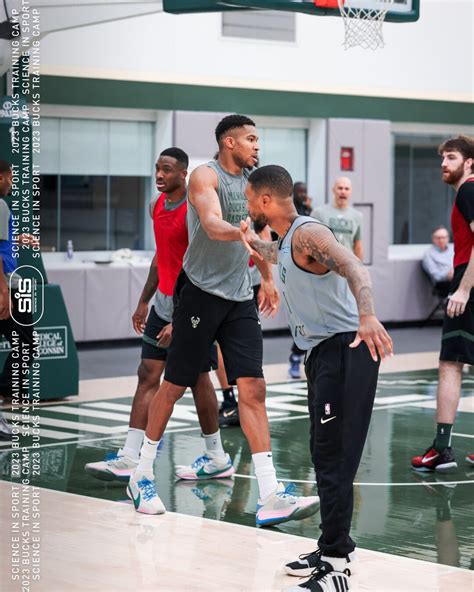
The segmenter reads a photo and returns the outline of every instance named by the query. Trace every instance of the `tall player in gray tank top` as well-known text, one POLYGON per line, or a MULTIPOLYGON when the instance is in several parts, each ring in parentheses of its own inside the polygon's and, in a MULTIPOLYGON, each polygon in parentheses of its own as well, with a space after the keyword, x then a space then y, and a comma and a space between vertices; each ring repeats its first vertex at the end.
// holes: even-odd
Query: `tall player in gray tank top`
POLYGON ((310 576, 310 580, 289 589, 293 592, 309 591, 349 590, 348 576, 354 571, 354 543, 349 534, 353 507, 353 483, 366 438, 374 400, 380 359, 392 354, 392 340, 376 317, 369 273, 353 253, 338 243, 331 230, 311 217, 298 216, 292 200, 292 179, 284 168, 270 164, 251 173, 246 190, 247 204, 251 219, 259 224, 267 224, 281 237, 277 243, 262 242, 251 229, 249 220, 241 223, 241 239, 253 256, 261 256, 278 266, 282 293, 293 337, 299 348, 307 351, 306 372, 308 383, 308 404, 310 415, 310 445, 321 502, 321 533, 316 551, 287 564, 284 568, 289 575, 310 576))
MULTIPOLYGON (((184 393, 187 386, 195 385, 203 355, 216 339, 221 347, 229 383, 238 385, 240 423, 251 449, 260 495, 257 505, 256 525, 270 525, 306 517, 318 511, 319 497, 296 497, 277 480, 272 458, 269 428, 265 405, 265 383, 262 370, 262 333, 252 294, 246 247, 240 242, 240 222, 246 211, 244 191, 249 171, 256 165, 258 158, 258 137, 254 122, 245 116, 231 115, 223 119, 215 129, 219 150, 218 159, 197 168, 191 175, 188 193, 188 222, 189 244, 183 264, 185 274, 178 280, 178 302, 173 315, 173 337, 169 349, 164 379, 150 406, 145 437, 137 470, 130 480, 129 487, 137 511, 156 514, 165 510, 154 488, 153 464, 158 444, 173 410, 174 404, 184 393)), ((218 478, 232 474, 233 467, 219 467, 205 454, 185 469, 187 479, 218 478)), ((262 276, 263 297, 260 308, 262 313, 276 311, 278 297, 269 263, 258 261, 262 276)))

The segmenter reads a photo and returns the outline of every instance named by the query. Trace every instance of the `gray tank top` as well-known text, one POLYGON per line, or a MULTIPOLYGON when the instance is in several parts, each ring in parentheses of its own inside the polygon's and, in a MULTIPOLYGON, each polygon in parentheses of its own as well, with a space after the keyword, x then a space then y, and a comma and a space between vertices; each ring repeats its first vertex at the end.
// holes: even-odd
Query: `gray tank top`
POLYGON ((278 255, 278 264, 281 283, 282 299, 285 304, 288 316, 288 321, 294 341, 299 348, 305 350, 311 349, 326 339, 338 333, 357 331, 359 323, 359 317, 355 299, 349 288, 346 280, 334 272, 330 271, 324 275, 320 276, 303 270, 294 262, 292 254, 292 238, 294 233, 298 228, 307 223, 317 223, 314 218, 307 216, 299 216, 293 223, 289 231, 279 244, 278 255))
MULTIPOLYGON (((240 241, 216 241, 210 239, 202 227, 198 216, 194 207, 188 202, 187 216, 189 244, 183 260, 183 268, 191 282, 204 291, 225 299, 235 301, 242 301, 251 300, 253 296, 248 262, 249 258, 248 252, 240 241)), ((250 171, 244 170, 242 175, 233 175, 225 171, 217 161, 210 161, 205 165, 216 171, 218 178, 218 187, 217 191, 222 211, 223 220, 238 228, 241 221, 248 216, 244 191, 250 171)))

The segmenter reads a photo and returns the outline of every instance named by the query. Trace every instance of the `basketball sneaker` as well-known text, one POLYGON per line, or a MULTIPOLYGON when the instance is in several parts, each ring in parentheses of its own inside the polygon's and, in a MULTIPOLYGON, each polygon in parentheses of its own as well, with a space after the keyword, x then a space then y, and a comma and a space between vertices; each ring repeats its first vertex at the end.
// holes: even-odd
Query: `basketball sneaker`
POLYGON ((0 411, 0 440, 3 440, 8 441, 12 440, 13 435, 12 434, 12 429, 3 416, 0 411))
POLYGON ((127 488, 127 495, 133 502, 136 511, 141 513, 154 515, 166 513, 165 506, 159 497, 157 492, 153 474, 148 475, 146 474, 137 475, 132 473, 127 488))
POLYGON ((300 365, 301 363, 301 356, 300 356, 296 354, 292 354, 289 359, 290 363, 289 369, 288 370, 288 374, 290 378, 295 379, 300 379, 301 377, 300 365))
POLYGON ((207 451, 203 455, 199 457, 189 466, 177 465, 175 472, 176 476, 180 479, 197 480, 230 477, 235 471, 232 461, 228 453, 226 454, 224 459, 216 458, 211 452, 207 451))
POLYGON ((269 526, 278 524, 293 520, 298 520, 303 519, 312 515, 318 510, 320 501, 318 496, 298 497, 294 495, 295 487, 291 482, 285 489, 283 483, 279 483, 278 489, 263 500, 258 499, 256 513, 256 526, 269 526))
POLYGON ((92 476, 103 481, 111 481, 115 480, 128 482, 131 475, 138 465, 138 460, 135 460, 123 454, 122 450, 120 450, 116 453, 108 453, 103 461, 88 463, 85 466, 85 471, 92 476))
POLYGON ((315 570, 319 570, 324 563, 329 563, 332 569, 346 573, 348 575, 353 575, 356 571, 356 555, 354 551, 350 553, 345 557, 337 558, 323 556, 321 549, 317 549, 311 553, 299 555, 298 560, 288 563, 284 567, 284 571, 289 575, 301 577, 309 577, 315 570))
POLYGON ((350 588, 350 582, 346 573, 334 570, 330 564, 326 562, 321 562, 321 566, 319 570, 314 570, 310 578, 306 581, 298 585, 287 588, 285 592, 301 592, 309 590, 311 592, 347 592, 350 588))
POLYGON ((474 465, 474 454, 469 454, 465 457, 465 461, 470 464, 473 465, 474 465))
POLYGON ((222 428, 223 427, 238 426, 240 425, 240 421, 238 403, 234 402, 229 403, 224 401, 219 411, 219 427, 222 428))
POLYGON ((420 472, 443 471, 453 470, 457 468, 457 464, 451 447, 446 447, 443 451, 438 451, 434 448, 434 444, 430 447, 421 456, 413 457, 411 463, 413 469, 420 472))

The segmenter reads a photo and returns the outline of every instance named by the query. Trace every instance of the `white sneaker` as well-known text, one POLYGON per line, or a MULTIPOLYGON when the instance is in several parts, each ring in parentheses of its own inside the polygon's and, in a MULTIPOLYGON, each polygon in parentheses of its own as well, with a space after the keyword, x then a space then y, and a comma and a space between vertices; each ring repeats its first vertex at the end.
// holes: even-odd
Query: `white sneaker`
POLYGON ((286 588, 285 592, 304 592, 309 590, 311 592, 346 592, 350 590, 350 580, 346 574, 338 571, 330 571, 328 572, 322 572, 314 574, 307 581, 297 585, 286 588))
POLYGON ((356 555, 354 551, 350 553, 345 557, 337 558, 324 556, 321 550, 318 549, 313 552, 300 555, 298 560, 288 563, 284 567, 284 571, 289 575, 300 577, 308 577, 312 575, 315 570, 319 570, 324 563, 329 563, 332 569, 345 573, 349 576, 354 575, 357 566, 356 555))
POLYGON ((196 480, 230 477, 235 471, 232 461, 228 453, 226 454, 224 459, 217 458, 210 452, 204 452, 204 454, 196 459, 190 466, 177 465, 175 472, 176 476, 181 479, 196 480))
POLYGON ((295 486, 291 483, 285 488, 283 483, 279 483, 278 489, 264 500, 258 500, 256 514, 256 526, 270 526, 286 522, 290 520, 299 520, 311 516, 318 510, 320 501, 319 496, 299 497, 294 495, 295 486))
POLYGON ((153 514, 153 515, 166 513, 165 507, 157 493, 156 486, 153 474, 144 474, 136 475, 135 473, 131 475, 127 488, 127 495, 133 502, 136 511, 145 514, 153 514))
POLYGON ((107 455, 104 461, 89 463, 85 464, 85 471, 92 476, 103 481, 111 481, 115 480, 122 481, 128 481, 131 475, 138 465, 138 460, 135 460, 130 457, 123 454, 122 450, 119 450, 117 454, 112 453, 107 455))

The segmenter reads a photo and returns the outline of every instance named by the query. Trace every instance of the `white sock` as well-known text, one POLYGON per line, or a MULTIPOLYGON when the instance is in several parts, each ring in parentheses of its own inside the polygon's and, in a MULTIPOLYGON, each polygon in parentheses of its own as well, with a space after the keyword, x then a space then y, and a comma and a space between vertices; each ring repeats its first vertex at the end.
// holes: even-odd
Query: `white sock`
POLYGON ((149 474, 153 474, 153 467, 157 452, 159 441, 154 441, 148 438, 145 434, 143 443, 140 452, 140 457, 138 465, 136 470, 136 474, 142 474, 144 473, 149 474))
POLYGON ((214 457, 218 459, 225 459, 225 453, 222 442, 221 438, 220 429, 218 431, 212 434, 202 434, 205 441, 206 452, 211 452, 214 457))
POLYGON ((276 472, 273 465, 272 452, 268 451, 254 454, 252 454, 252 458, 254 465, 255 474, 257 479, 261 501, 277 490, 278 486, 278 482, 276 478, 276 472))
POLYGON ((145 431, 140 429, 133 428, 129 427, 128 431, 125 444, 122 449, 122 453, 127 456, 135 460, 138 460, 140 451, 143 441, 145 435, 145 431))

